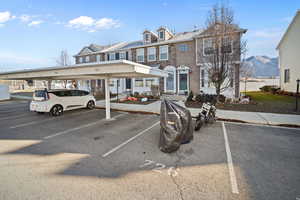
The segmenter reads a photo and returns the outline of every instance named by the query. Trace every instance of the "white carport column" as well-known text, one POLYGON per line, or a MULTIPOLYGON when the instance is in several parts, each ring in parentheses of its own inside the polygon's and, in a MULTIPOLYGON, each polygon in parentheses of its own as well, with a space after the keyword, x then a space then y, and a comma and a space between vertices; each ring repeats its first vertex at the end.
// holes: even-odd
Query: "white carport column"
POLYGON ((110 112, 110 95, 109 80, 110 80, 109 77, 106 77, 105 80, 105 99, 106 115, 106 119, 111 119, 110 112))

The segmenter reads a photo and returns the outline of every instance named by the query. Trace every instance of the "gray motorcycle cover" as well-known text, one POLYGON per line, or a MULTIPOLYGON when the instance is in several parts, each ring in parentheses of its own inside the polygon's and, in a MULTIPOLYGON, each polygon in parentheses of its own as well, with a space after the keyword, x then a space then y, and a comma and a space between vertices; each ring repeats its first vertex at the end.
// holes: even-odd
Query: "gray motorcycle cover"
POLYGON ((193 132, 192 119, 190 111, 183 107, 169 100, 164 99, 161 104, 161 108, 160 117, 161 115, 160 124, 161 125, 160 136, 159 147, 162 152, 169 153, 173 152, 179 149, 180 145, 186 143, 190 142, 193 138, 193 132))

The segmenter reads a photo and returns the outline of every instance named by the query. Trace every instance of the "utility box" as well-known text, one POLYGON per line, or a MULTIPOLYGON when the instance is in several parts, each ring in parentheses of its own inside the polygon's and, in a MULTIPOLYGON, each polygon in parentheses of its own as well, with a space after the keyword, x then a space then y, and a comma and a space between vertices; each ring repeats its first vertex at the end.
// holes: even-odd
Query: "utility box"
POLYGON ((10 96, 9 89, 8 85, 6 85, 0 84, 0 101, 2 100, 6 100, 10 99, 10 96))

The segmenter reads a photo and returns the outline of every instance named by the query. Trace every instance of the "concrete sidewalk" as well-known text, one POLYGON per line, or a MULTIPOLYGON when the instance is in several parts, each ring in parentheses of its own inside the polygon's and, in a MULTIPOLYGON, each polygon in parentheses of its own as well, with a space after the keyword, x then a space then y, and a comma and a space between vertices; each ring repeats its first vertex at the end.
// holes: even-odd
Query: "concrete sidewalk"
MULTIPOLYGON (((300 115, 278 114, 272 113, 250 112, 234 111, 217 109, 217 118, 220 120, 224 120, 238 122, 250 123, 267 125, 286 126, 293 126, 300 127, 300 115)), ((146 105, 129 104, 121 103, 111 103, 111 108, 116 110, 132 112, 138 112, 147 113, 160 114, 160 109, 161 101, 156 101, 156 102, 146 105)), ((196 116, 200 111, 200 109, 194 108, 188 108, 191 112, 192 116, 196 116)), ((98 108, 105 108, 105 101, 101 100, 96 103, 98 108)), ((177 101, 178 104, 185 107, 184 102, 182 101, 177 101)))

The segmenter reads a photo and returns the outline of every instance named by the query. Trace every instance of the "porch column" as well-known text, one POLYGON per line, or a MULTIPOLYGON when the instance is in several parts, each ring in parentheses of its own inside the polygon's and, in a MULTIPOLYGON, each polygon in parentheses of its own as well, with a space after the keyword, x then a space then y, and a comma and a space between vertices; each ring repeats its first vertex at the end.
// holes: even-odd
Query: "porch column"
POLYGON ((51 88, 52 80, 47 80, 47 89, 50 90, 51 88))
POLYGON ((111 119, 110 112, 110 95, 109 80, 110 80, 109 77, 106 77, 105 80, 105 101, 106 115, 106 119, 111 119))

